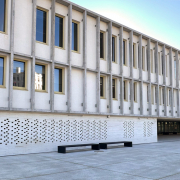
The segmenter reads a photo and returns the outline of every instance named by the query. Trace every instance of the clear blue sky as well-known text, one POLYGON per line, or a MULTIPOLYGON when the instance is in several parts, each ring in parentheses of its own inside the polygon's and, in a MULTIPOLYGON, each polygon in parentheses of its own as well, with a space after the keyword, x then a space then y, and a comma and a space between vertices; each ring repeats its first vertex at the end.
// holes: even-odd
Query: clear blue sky
POLYGON ((120 23, 150 36, 159 40, 176 48, 180 49, 180 0, 72 0, 70 1, 91 10, 120 23))

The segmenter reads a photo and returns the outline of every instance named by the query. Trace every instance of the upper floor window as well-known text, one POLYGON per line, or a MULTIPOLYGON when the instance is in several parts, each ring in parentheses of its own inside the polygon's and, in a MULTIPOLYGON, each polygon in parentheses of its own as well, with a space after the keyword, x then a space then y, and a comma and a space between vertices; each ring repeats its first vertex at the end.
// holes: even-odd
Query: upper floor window
POLYGON ((74 51, 78 51, 78 24, 74 22, 72 22, 72 50, 74 51))
POLYGON ((45 90, 45 65, 36 64, 35 67, 35 89, 38 90, 45 90))
POLYGON ((112 61, 115 62, 116 62, 116 41, 115 43, 116 37, 112 36, 112 61))
POLYGON ((4 58, 0 57, 0 86, 4 85, 4 58))
POLYGON ((6 6, 6 0, 0 0, 0 31, 5 32, 5 20, 6 6))
POLYGON ((37 13, 36 24, 36 40, 40 42, 46 43, 46 39, 47 27, 47 12, 43 10, 37 9, 37 13))
POLYGON ((176 60, 174 60, 174 77, 176 80, 176 60))
POLYGON ((126 81, 124 81, 124 100, 127 101, 128 101, 128 87, 127 86, 128 82, 126 81))
POLYGON ((100 58, 104 59, 104 33, 102 32, 100 32, 100 58))
POLYGON ((127 41, 123 40, 123 64, 126 65, 126 42, 127 41))
POLYGON ((55 46, 60 47, 64 48, 63 47, 63 18, 58 16, 55 16, 55 46))
POLYGON ((13 86, 18 87, 22 87, 22 88, 24 87, 25 89, 25 62, 14 60, 13 65, 13 86))
POLYGON ((137 82, 134 82, 134 101, 137 102, 137 82))
POLYGON ((145 70, 145 47, 142 47, 142 68, 144 72, 145 70))
POLYGON ((62 74, 63 70, 64 69, 55 68, 54 71, 54 91, 57 92, 63 92, 63 76, 62 78, 63 72, 62 74))

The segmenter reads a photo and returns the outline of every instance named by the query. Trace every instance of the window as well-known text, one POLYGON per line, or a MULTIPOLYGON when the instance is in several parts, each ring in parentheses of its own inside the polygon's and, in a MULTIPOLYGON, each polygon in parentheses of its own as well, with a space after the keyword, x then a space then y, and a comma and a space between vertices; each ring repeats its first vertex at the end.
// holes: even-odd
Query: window
POLYGON ((37 64, 35 66, 35 89, 37 90, 41 90, 39 91, 44 90, 45 90, 45 65, 41 65, 37 64))
POLYGON ((100 58, 104 59, 104 33, 102 32, 100 32, 100 58))
POLYGON ((164 64, 163 59, 163 55, 161 55, 161 59, 162 67, 162 76, 164 72, 163 71, 163 62, 164 64))
POLYGON ((112 98, 115 99, 116 99, 116 80, 114 79, 112 79, 112 98))
POLYGON ((124 100, 127 101, 128 101, 128 94, 127 81, 124 81, 124 100))
POLYGON ((4 58, 0 57, 0 86, 3 86, 4 84, 4 58))
POLYGON ((140 49, 139 50, 140 47, 138 43, 138 69, 140 66, 140 61, 139 57, 140 49))
POLYGON ((136 68, 137 68, 136 55, 136 44, 133 44, 133 67, 136 68))
POLYGON ((137 102, 137 82, 134 82, 134 101, 137 102))
POLYGON ((39 9, 37 9, 37 13, 36 26, 36 40, 40 42, 46 43, 46 35, 47 31, 46 33, 47 23, 47 12, 39 9))
POLYGON ((25 62, 14 60, 13 65, 13 86, 15 87, 19 87, 23 88, 24 87, 25 89, 25 62))
POLYGON ((164 106, 165 98, 164 87, 163 89, 162 87, 162 98, 163 104, 164 106))
POLYGON ((166 76, 167 78, 169 73, 168 68, 171 66, 168 66, 168 59, 166 54, 165 58, 166 64, 166 76))
POLYGON ((100 79, 100 96, 101 98, 105 98, 105 77, 101 76, 100 79))
POLYGON ((152 54, 150 55, 151 57, 150 56, 151 62, 151 73, 154 73, 154 61, 153 54, 153 50, 151 49, 150 53, 152 54))
POLYGON ((57 92, 61 92, 62 94, 63 90, 63 76, 62 78, 63 74, 63 69, 55 68, 54 71, 54 91, 57 92))
POLYGON ((63 48, 63 18, 58 16, 55 16, 55 46, 63 48))
POLYGON ((116 41, 115 43, 116 37, 113 36, 112 39, 112 61, 115 62, 116 62, 116 41))
POLYGON ((126 65, 126 52, 125 45, 126 47, 126 43, 123 39, 123 64, 126 65))
POLYGON ((153 105, 154 103, 154 86, 151 86, 151 101, 153 105))
POLYGON ((146 46, 146 61, 147 67, 147 71, 149 71, 148 56, 148 50, 146 46))
POLYGON ((159 105, 163 104, 162 103, 161 98, 162 100, 162 88, 160 86, 159 91, 159 105))
POLYGON ((157 103, 157 98, 156 94, 158 89, 157 90, 157 86, 155 86, 155 96, 154 100, 155 98, 155 103, 157 103))
POLYGON ((159 75, 163 74, 162 73, 161 71, 162 69, 161 65, 162 67, 161 60, 161 55, 159 51, 158 55, 159 67, 159 75))
POLYGON ((176 60, 174 60, 174 77, 176 80, 176 60))
POLYGON ((142 47, 142 68, 145 72, 145 49, 146 48, 142 47))
POLYGON ((74 22, 72 22, 72 50, 74 51, 78 51, 78 24, 74 22))
POLYGON ((170 105, 171 103, 171 90, 169 88, 167 95, 167 105, 170 105), (169 95, 169 96, 168 97, 168 95, 169 95))
POLYGON ((5 32, 5 20, 6 6, 6 0, 0 0, 0 31, 5 32))
POLYGON ((147 84, 147 101, 149 104, 149 86, 147 84))

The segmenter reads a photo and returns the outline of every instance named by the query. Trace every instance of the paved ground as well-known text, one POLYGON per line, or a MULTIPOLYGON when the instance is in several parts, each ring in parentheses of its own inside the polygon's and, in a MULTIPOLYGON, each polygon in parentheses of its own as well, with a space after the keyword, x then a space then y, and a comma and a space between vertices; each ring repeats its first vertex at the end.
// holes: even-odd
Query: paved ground
POLYGON ((173 180, 180 180, 180 136, 176 136, 173 141, 172 135, 170 139, 168 136, 169 143, 164 141, 166 140, 160 137, 160 142, 158 143, 135 145, 134 144, 133 148, 119 146, 118 148, 112 147, 108 150, 92 151, 87 149, 83 151, 73 152, 65 154, 59 154, 55 152, 49 153, 45 153, 24 155, 0 157, 0 179, 6 180, 11 179, 38 180, 69 180, 73 179, 84 180, 88 179, 89 180, 117 180, 146 180, 150 179, 173 180))

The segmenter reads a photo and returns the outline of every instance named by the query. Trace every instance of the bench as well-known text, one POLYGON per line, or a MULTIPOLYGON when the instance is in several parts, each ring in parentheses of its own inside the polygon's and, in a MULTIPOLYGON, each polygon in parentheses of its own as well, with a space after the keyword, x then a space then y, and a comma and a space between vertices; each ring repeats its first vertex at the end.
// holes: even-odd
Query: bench
POLYGON ((58 146, 58 153, 66 153, 66 148, 69 147, 74 147, 87 146, 91 146, 91 149, 94 150, 99 150, 100 148, 99 144, 77 144, 75 145, 70 145, 58 146))
POLYGON ((132 147, 132 142, 128 141, 121 141, 117 142, 109 142, 99 143, 100 147, 100 149, 107 149, 107 144, 119 144, 124 143, 124 146, 127 147, 132 147))

